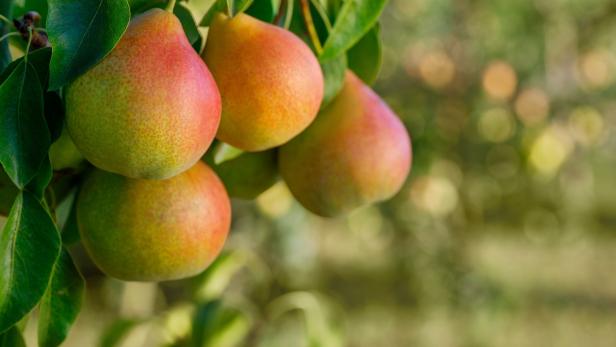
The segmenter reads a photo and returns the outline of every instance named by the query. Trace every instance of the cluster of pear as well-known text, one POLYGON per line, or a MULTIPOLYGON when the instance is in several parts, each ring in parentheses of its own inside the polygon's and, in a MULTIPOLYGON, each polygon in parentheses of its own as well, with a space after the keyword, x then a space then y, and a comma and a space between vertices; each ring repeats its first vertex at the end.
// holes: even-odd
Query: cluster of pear
POLYGON ((153 9, 133 18, 125 34, 109 55, 65 89, 66 128, 77 149, 96 169, 88 175, 80 189, 77 202, 77 221, 84 247, 100 269, 110 276, 125 280, 156 281, 177 279, 197 274, 206 268, 220 252, 230 228, 231 210, 229 196, 252 199, 275 183, 280 174, 297 200, 309 210, 321 216, 338 216, 362 205, 387 199, 399 191, 409 172, 411 163, 411 143, 403 124, 381 99, 351 72, 347 72, 343 90, 317 117, 323 101, 324 78, 318 61, 308 46, 291 32, 241 13, 232 18, 218 13, 211 24, 206 45, 201 56, 196 53, 186 37, 178 19, 170 12, 153 9), (239 156, 216 166, 209 150, 215 138, 245 152, 239 156))

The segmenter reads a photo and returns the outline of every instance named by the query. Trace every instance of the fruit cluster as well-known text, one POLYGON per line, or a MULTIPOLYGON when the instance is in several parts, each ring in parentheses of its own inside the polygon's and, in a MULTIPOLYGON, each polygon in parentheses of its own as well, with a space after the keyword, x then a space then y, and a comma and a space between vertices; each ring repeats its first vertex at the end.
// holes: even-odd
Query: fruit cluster
POLYGON ((73 165, 82 156, 96 167, 82 183, 77 202, 77 221, 83 245, 99 268, 108 275, 124 280, 159 281, 188 277, 203 271, 218 254, 223 246, 231 224, 230 196, 251 200, 274 184, 280 174, 297 200, 307 209, 321 216, 337 216, 363 205, 388 199, 399 191, 409 172, 412 158, 410 139, 403 124, 383 101, 351 71, 347 72, 343 88, 333 100, 324 105, 324 79, 319 62, 308 45, 289 31, 240 13, 231 18, 219 12, 213 19, 203 53, 199 56, 188 41, 180 22, 172 13, 159 9, 152 9, 133 18, 127 30, 115 48, 99 63, 75 80, 65 89, 66 131, 51 149, 51 160, 56 169, 73 165), (213 148, 223 143, 242 151, 240 155, 221 163, 216 162, 213 148), (61 145, 63 154, 53 155, 61 145))

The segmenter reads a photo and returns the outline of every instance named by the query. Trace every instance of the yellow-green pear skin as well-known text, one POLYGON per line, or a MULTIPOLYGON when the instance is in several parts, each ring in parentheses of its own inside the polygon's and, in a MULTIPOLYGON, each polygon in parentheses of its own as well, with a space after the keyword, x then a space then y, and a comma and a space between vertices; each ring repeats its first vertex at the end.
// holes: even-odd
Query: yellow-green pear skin
POLYGON ((178 174, 193 166, 204 154, 214 138, 220 119, 221 106, 219 93, 214 80, 205 64, 191 46, 178 19, 172 14, 160 9, 152 9, 132 19, 126 32, 117 45, 101 62, 71 83, 66 92, 66 122, 70 135, 80 152, 95 166, 104 170, 133 178, 165 179, 178 174))
POLYGON ((204 158, 205 162, 209 164, 221 179, 231 197, 247 200, 252 200, 258 197, 262 193, 273 186, 279 179, 277 164, 277 150, 268 150, 261 152, 245 152, 236 157, 218 164, 215 164, 212 151, 208 152, 204 158))
POLYGON ((229 198, 221 181, 207 165, 200 161, 187 171, 167 180, 132 179, 97 169, 87 177, 79 194, 77 205, 77 222, 84 247, 96 265, 109 276, 128 281, 162 281, 186 278, 200 273, 217 257, 223 246, 230 228, 231 210, 229 198))
POLYGON ((377 95, 351 72, 347 72, 344 86, 340 93, 318 116, 314 123, 300 135, 279 149, 279 167, 280 173, 295 197, 304 207, 318 215, 328 217, 339 216, 363 205, 388 199, 400 190, 410 171, 412 153, 410 138, 402 122, 377 95))
POLYGON ((218 13, 210 26, 206 46, 202 54, 218 85, 222 99, 222 117, 216 138, 245 151, 263 151, 284 144, 304 130, 315 118, 323 98, 324 81, 320 66, 315 56, 306 44, 292 33, 279 27, 266 23, 245 14, 239 14, 232 18, 218 13))
POLYGON ((58 171, 66 169, 76 169, 81 167, 85 160, 83 156, 76 147, 65 128, 63 128, 61 135, 51 146, 49 152, 49 156, 53 170, 58 171))

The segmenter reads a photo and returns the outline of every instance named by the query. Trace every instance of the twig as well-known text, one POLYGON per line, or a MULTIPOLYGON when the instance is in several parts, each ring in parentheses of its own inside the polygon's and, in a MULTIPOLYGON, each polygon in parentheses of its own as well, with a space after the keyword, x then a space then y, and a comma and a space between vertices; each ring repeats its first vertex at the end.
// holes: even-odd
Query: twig
POLYGON ((273 23, 279 26, 280 26, 281 23, 280 23, 284 15, 287 10, 288 4, 288 0, 281 0, 278 12, 275 17, 273 21, 273 23))
POLYGON ((300 0, 300 3, 302 15, 306 28, 314 47, 318 56, 322 53, 323 49, 322 45, 318 36, 312 17, 308 0, 300 0))
POLYGON ((5 16, 0 14, 0 20, 4 22, 9 25, 12 25, 13 24, 11 20, 10 20, 6 17, 5 16))
POLYGON ((10 37, 15 36, 20 36, 21 34, 17 32, 12 32, 8 33, 0 37, 0 42, 1 42, 10 37))

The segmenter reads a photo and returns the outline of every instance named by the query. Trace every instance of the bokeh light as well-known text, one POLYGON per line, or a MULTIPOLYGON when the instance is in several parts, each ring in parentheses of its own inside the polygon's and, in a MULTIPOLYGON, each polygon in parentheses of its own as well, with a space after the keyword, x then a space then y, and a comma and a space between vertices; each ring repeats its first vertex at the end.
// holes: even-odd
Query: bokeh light
POLYGON ((545 129, 538 137, 532 146, 529 158, 531 165, 540 173, 546 176, 554 176, 560 168, 569 157, 574 149, 574 143, 567 130, 563 125, 557 124, 553 124, 545 129))
POLYGON ((542 123, 548 116, 550 111, 550 102, 549 98, 544 91, 538 88, 527 88, 529 89, 522 90, 515 100, 515 111, 518 117, 523 124, 528 127, 532 127, 542 123))
POLYGON ((484 111, 481 115, 478 122, 478 129, 479 133, 485 140, 496 143, 503 142, 509 139, 514 135, 516 126, 515 120, 511 112, 503 108, 495 108, 484 111))
POLYGON ((419 64, 419 73, 424 82, 435 89, 439 89, 447 86, 453 81, 455 74, 455 66, 450 57, 446 53, 435 51, 437 52, 429 52, 422 57, 419 64))
POLYGON ((500 100, 506 100, 512 97, 516 90, 518 81, 516 73, 511 65, 503 61, 497 61, 492 63, 483 71, 483 87, 486 93, 492 98, 500 100))

